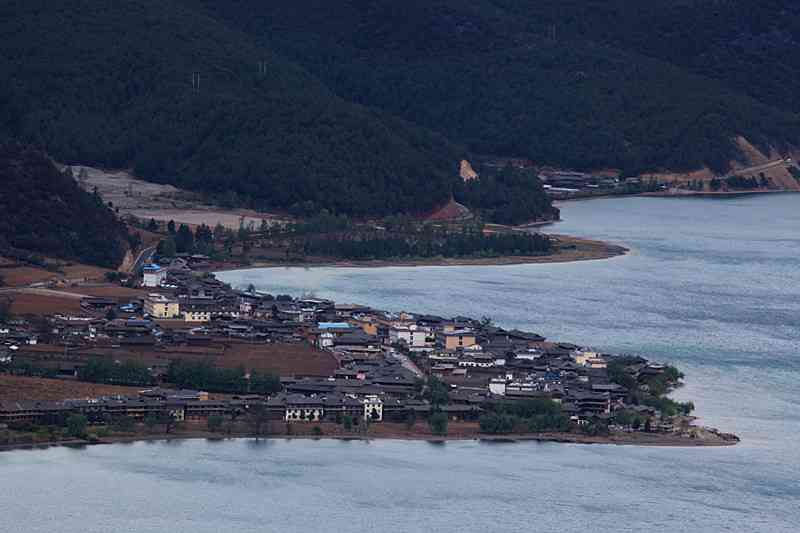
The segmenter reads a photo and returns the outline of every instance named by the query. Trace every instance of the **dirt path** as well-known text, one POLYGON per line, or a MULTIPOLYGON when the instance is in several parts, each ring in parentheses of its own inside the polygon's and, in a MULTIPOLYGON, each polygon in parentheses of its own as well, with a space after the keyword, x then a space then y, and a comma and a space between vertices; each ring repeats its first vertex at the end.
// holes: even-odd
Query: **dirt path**
POLYGON ((61 291, 53 289, 39 288, 24 287, 20 288, 12 288, 0 289, 0 293, 4 293, 29 294, 41 296, 47 296, 59 298, 64 298, 80 300, 81 299, 90 297, 89 295, 71 292, 61 291))

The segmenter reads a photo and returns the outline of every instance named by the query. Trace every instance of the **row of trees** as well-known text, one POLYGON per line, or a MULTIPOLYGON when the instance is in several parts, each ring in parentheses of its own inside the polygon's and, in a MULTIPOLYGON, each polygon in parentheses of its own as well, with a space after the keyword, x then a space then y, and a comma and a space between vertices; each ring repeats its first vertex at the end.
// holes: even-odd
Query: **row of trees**
POLYGON ((481 233, 450 233, 445 235, 415 236, 386 235, 382 234, 325 236, 312 237, 305 241, 304 248, 305 255, 342 258, 357 260, 405 258, 459 257, 492 257, 504 255, 517 256, 544 255, 552 252, 552 242, 547 235, 515 233, 485 235, 481 233))
POLYGON ((226 393, 240 393, 271 394, 281 390, 280 378, 271 374, 265 374, 254 371, 247 374, 244 368, 233 369, 217 368, 207 362, 194 362, 179 360, 171 360, 166 379, 179 387, 226 393))
POLYGON ((85 366, 78 369, 78 379, 89 382, 139 386, 153 385, 156 382, 147 366, 139 362, 131 360, 121 362, 117 362, 104 358, 93 358, 88 361, 85 366))
POLYGON ((503 402, 494 405, 491 411, 482 415, 479 421, 481 432, 493 434, 505 434, 517 432, 569 431, 571 427, 569 418, 561 412, 560 405, 552 400, 544 399, 532 399, 518 402, 503 402))
POLYGON ((516 169, 507 164, 499 173, 493 174, 484 171, 480 178, 463 182, 455 191, 455 199, 469 207, 480 211, 487 221, 502 224, 515 225, 544 219, 548 220, 559 219, 559 210, 553 206, 540 181, 530 170, 516 169))
MULTIPOLYGON (((187 224, 176 225, 171 219, 166 225, 167 233, 164 239, 160 240, 157 246, 156 253, 162 257, 172 257, 179 253, 208 255, 213 258, 231 254, 233 247, 238 243, 242 243, 246 247, 257 230, 247 227, 242 223, 236 231, 219 224, 212 228, 205 224, 197 226, 194 233, 187 224)), ((147 228, 155 231, 160 228, 152 219, 147 228)), ((259 229, 264 232, 268 225, 265 220, 259 229)))

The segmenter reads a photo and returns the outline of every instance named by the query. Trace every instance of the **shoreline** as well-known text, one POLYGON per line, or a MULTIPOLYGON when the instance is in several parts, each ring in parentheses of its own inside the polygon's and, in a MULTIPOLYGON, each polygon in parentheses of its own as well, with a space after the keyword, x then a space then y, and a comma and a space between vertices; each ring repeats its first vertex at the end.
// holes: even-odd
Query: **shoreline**
POLYGON ((765 189, 761 190, 747 190, 725 191, 698 191, 682 190, 675 192, 664 191, 658 192, 651 192, 639 193, 638 196, 646 197, 673 198, 687 198, 691 197, 700 198, 720 198, 746 196, 778 194, 796 194, 800 191, 785 189, 778 190, 770 189, 765 189))
POLYGON ((577 247, 573 249, 565 249, 551 255, 533 256, 505 256, 486 258, 444 258, 354 261, 350 260, 312 261, 289 261, 285 262, 267 261, 256 261, 250 264, 228 265, 209 268, 210 272, 223 272, 267 268, 374 268, 397 267, 441 267, 464 266, 508 266, 530 264, 547 264, 602 260, 628 255, 632 251, 628 247, 596 240, 575 237, 558 234, 547 234, 565 245, 577 247))
POLYGON ((443 443, 470 441, 493 443, 511 443, 534 442, 566 444, 697 448, 734 446, 740 442, 739 438, 733 435, 709 432, 714 435, 714 439, 694 438, 658 433, 617 433, 606 436, 591 436, 574 433, 544 433, 522 434, 457 434, 441 436, 420 433, 402 432, 383 434, 279 434, 275 433, 263 435, 245 432, 237 432, 229 434, 206 431, 183 431, 170 434, 155 434, 123 435, 106 437, 93 441, 86 439, 71 439, 59 441, 34 443, 19 443, 0 445, 0 452, 24 450, 42 450, 54 447, 64 447, 79 448, 90 446, 122 444, 131 444, 139 442, 164 442, 205 439, 211 441, 244 440, 312 440, 367 441, 377 440, 386 441, 443 443))
MULTIPOLYGON (((798 194, 800 191, 789 189, 768 189, 766 190, 738 191, 695 191, 683 190, 679 192, 660 191, 654 192, 640 192, 632 194, 617 194, 613 193, 603 194, 595 194, 583 196, 577 196, 573 198, 561 198, 553 199, 553 205, 557 207, 569 202, 584 202, 592 200, 606 200, 614 198, 695 198, 699 199, 708 198, 737 198, 741 196, 755 196, 775 194, 798 194)), ((547 225, 547 223, 543 223, 540 225, 547 225)))
POLYGON ((683 190, 679 192, 657 191, 659 192, 643 192, 632 194, 615 194, 611 193, 554 199, 553 204, 555 206, 570 202, 577 202, 601 199, 624 198, 729 198, 744 196, 769 195, 776 194, 799 194, 800 190, 782 189, 780 190, 752 190, 730 191, 695 191, 683 190))

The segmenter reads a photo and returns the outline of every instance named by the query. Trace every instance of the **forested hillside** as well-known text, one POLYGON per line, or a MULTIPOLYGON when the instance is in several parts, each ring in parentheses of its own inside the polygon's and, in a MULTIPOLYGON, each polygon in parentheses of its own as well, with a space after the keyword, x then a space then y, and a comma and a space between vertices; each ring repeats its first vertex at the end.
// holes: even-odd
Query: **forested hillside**
POLYGON ((9 0, 0 6, 0 114, 5 135, 45 147, 53 157, 66 162, 133 168, 145 178, 214 193, 239 196, 242 202, 265 208, 288 208, 300 202, 355 215, 427 210, 449 198, 461 152, 439 136, 378 111, 343 101, 308 73, 254 43, 251 38, 173 0, 134 0, 123 2, 85 0, 63 3, 40 0, 9 0))
POLYGON ((733 137, 742 135, 761 149, 789 150, 800 140, 800 7, 787 0, 459 0, 155 0, 47 2, 43 0, 7 0, 0 5, 0 136, 36 144, 63 162, 132 168, 145 178, 206 192, 234 204, 306 214, 323 210, 358 217, 428 212, 453 196, 497 221, 522 222, 553 212, 537 181, 483 179, 466 186, 457 177, 458 160, 473 156, 524 157, 541 164, 579 169, 618 168, 628 175, 657 169, 688 170, 707 165, 720 171, 741 155, 733 137))
POLYGON ((126 227, 102 201, 98 196, 81 190, 73 177, 60 172, 44 153, 10 142, 0 146, 0 254, 26 258, 31 253, 68 259, 115 269, 121 262, 128 247, 126 227))
POLYGON ((494 4, 501 5, 519 16, 531 16, 542 29, 555 24, 559 39, 574 40, 582 37, 665 60, 707 77, 722 81, 727 86, 778 108, 800 111, 800 93, 797 86, 800 75, 800 3, 786 0, 649 0, 646 4, 628 0, 494 0, 494 4))
POLYGON ((344 2, 313 0, 233 1, 183 0, 192 5, 202 5, 212 14, 243 30, 306 66, 347 99, 381 108, 438 131, 480 153, 523 156, 541 163, 580 168, 618 167, 631 174, 658 168, 691 169, 707 164, 720 171, 740 155, 731 138, 742 134, 760 147, 786 148, 800 139, 800 122, 796 114, 800 82, 797 5, 787 0, 656 0, 644 3, 632 0, 406 0, 352 0, 344 2))

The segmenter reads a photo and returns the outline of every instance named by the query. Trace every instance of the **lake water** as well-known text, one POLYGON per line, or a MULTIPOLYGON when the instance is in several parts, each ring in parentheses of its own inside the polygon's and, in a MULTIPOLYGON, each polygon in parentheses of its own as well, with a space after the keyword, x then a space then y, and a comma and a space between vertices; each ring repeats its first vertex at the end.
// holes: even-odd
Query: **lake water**
POLYGON ((609 260, 555 265, 357 269, 264 269, 220 274, 224 281, 274 292, 303 293, 386 308, 452 315, 490 316, 499 324, 612 351, 635 353, 680 366, 688 382, 675 396, 694 400, 703 423, 737 433, 743 441, 735 447, 694 449, 567 445, 563 444, 451 442, 443 445, 420 442, 256 441, 145 443, 86 448, 0 453, 0 531, 53 532, 130 532, 305 531, 693 531, 800 531, 800 262, 800 197, 792 194, 709 200, 638 198, 597 200, 563 205, 564 221, 550 230, 619 242, 633 249, 630 255, 609 260))

